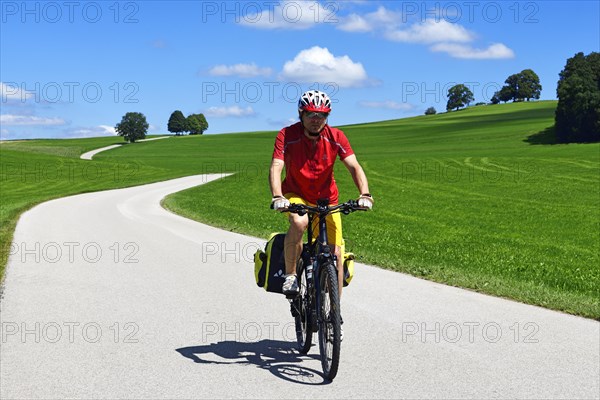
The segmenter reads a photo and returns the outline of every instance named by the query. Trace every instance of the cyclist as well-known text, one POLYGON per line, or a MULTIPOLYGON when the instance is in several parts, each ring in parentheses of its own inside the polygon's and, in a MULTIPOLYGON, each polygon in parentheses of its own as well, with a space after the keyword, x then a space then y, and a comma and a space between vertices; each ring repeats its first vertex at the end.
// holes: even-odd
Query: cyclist
MULTIPOLYGON (((349 171, 360 194, 358 201, 359 206, 371 209, 373 205, 373 199, 369 191, 367 178, 354 153, 345 134, 340 130, 329 126, 326 121, 331 111, 331 101, 326 93, 316 90, 311 90, 302 94, 298 103, 299 122, 282 129, 276 137, 269 178, 272 195, 272 207, 276 210, 285 209, 290 203, 315 205, 318 199, 328 198, 331 205, 338 204, 338 191, 333 174, 335 160, 338 156, 349 171), (281 175, 285 165, 285 178, 281 181, 281 175)), ((308 215, 300 216, 294 213, 289 213, 290 226, 285 239, 285 253, 286 277, 283 287, 283 293, 287 295, 296 295, 299 291, 296 273, 296 263, 301 254, 303 235, 308 226, 308 215)), ((329 243, 333 248, 338 260, 342 260, 340 252, 342 241, 342 231, 341 216, 337 213, 327 216, 327 234, 329 243)), ((341 297, 343 283, 343 269, 340 265, 338 272, 339 292, 341 297)), ((316 238, 318 234, 318 226, 312 226, 316 238)))

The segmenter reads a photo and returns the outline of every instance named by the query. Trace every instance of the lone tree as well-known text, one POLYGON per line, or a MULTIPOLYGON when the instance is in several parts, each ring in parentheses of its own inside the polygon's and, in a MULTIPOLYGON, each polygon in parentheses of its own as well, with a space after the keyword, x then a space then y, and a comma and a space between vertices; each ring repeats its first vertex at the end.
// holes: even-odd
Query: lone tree
POLYGON ((436 110, 434 107, 430 107, 426 109, 425 114, 426 115, 432 115, 436 114, 437 111, 436 110))
POLYGON ((593 52, 586 56, 581 52, 566 61, 564 69, 560 72, 557 90, 558 103, 555 115, 555 128, 558 139, 562 142, 587 142, 600 140, 600 53, 593 52))
POLYGON ((470 89, 463 84, 459 84, 452 87, 448 90, 448 94, 447 111, 454 109, 458 110, 459 108, 467 105, 474 100, 474 96, 470 89))
POLYGON ((192 114, 187 117, 187 125, 190 135, 200 134, 201 135, 204 131, 208 129, 208 124, 204 115, 202 114, 192 114))
POLYGON ((187 122, 186 118, 181 111, 177 110, 171 114, 168 123, 168 131, 177 135, 181 134, 183 132, 188 131, 187 122))
POLYGON ((114 127, 119 136, 123 136, 126 141, 133 143, 137 140, 145 138, 149 125, 144 114, 137 112, 128 112, 123 116, 121 121, 114 127))

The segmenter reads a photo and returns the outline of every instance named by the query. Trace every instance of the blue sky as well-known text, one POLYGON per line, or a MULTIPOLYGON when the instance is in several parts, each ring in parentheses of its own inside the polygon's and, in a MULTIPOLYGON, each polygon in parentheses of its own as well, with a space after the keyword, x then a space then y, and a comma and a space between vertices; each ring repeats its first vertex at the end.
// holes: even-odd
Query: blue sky
POLYGON ((463 82, 473 90, 476 102, 488 101, 509 75, 531 67, 539 76, 543 87, 541 99, 555 99, 558 76, 568 58, 579 52, 600 51, 599 1, 479 1, 450 2, 392 1, 288 1, 217 1, 97 1, 1 1, 0 63, 1 131, 2 139, 83 137, 114 135, 114 127, 129 110, 145 113, 150 126, 149 134, 167 133, 167 119, 175 109, 185 114, 204 113, 210 125, 206 134, 279 129, 297 120, 296 103, 300 92, 310 89, 326 90, 331 96, 335 106, 329 120, 331 126, 421 115, 428 106, 444 112, 448 87, 463 82))

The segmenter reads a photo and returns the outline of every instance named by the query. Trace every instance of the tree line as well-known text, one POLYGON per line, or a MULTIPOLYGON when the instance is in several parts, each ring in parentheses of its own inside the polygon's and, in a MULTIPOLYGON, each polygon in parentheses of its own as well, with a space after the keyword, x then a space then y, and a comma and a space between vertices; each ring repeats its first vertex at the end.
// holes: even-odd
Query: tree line
MULTIPOLYGON (((167 124, 168 131, 175 134, 177 136, 187 131, 191 135, 203 134, 208 128, 208 122, 203 114, 191 114, 186 118, 180 110, 176 110, 171 115, 167 124)), ((124 115, 119 123, 115 127, 115 131, 127 141, 132 143, 136 141, 145 138, 149 127, 145 115, 139 112, 129 112, 124 115)))
MULTIPOLYGON (((586 56, 581 52, 568 59, 564 68, 559 74, 557 90, 558 105, 555 114, 555 127, 556 137, 559 142, 591 142, 600 141, 600 53, 593 52, 586 56)), ((540 98, 542 87, 538 76, 532 69, 526 69, 516 74, 510 75, 505 81, 505 85, 492 96, 491 103, 496 104, 510 101, 517 102, 540 98)), ((462 83, 449 88, 447 95, 448 99, 446 107, 447 112, 467 106, 474 101, 474 96, 470 89, 462 83)), ((426 115, 436 114, 435 107, 430 107, 425 111, 426 115)))
MULTIPOLYGON (((505 84, 499 91, 495 92, 491 99, 492 104, 511 101, 516 102, 540 98, 542 87, 538 76, 532 69, 526 69, 518 73, 511 75, 505 80, 505 84)), ((474 101, 474 96, 471 90, 465 84, 457 84, 449 89, 447 95, 448 99, 446 107, 446 111, 457 110, 468 105, 474 101)), ((425 111, 425 115, 435 114, 435 109, 431 107, 425 111)), ((486 103, 477 103, 481 105, 486 103)))

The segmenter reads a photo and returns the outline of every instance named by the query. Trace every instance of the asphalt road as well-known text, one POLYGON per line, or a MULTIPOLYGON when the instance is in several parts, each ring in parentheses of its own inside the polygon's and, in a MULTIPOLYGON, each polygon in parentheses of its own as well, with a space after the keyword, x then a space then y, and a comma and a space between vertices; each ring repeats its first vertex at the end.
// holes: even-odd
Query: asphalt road
POLYGON ((330 384, 322 378, 317 345, 305 356, 294 350, 294 330, 288 303, 282 296, 264 292, 254 284, 252 254, 266 241, 217 229, 175 215, 159 207, 164 195, 220 178, 216 176, 196 176, 132 188, 73 196, 40 204, 22 216, 16 229, 0 304, 0 399, 65 399, 328 398, 526 398, 531 399, 600 398, 600 334, 598 322, 454 288, 358 263, 353 283, 345 289, 342 301, 345 334, 338 377, 330 384))
MULTIPOLYGON (((92 160, 95 155, 101 152, 117 148, 121 146, 126 143, 122 143, 124 144, 119 144, 107 146, 102 148, 95 149, 91 151, 89 151, 80 155, 80 158, 86 160, 92 160)), ((141 142, 158 140, 170 138, 170 136, 164 136, 162 137, 158 137, 138 140, 137 142, 141 142)))

